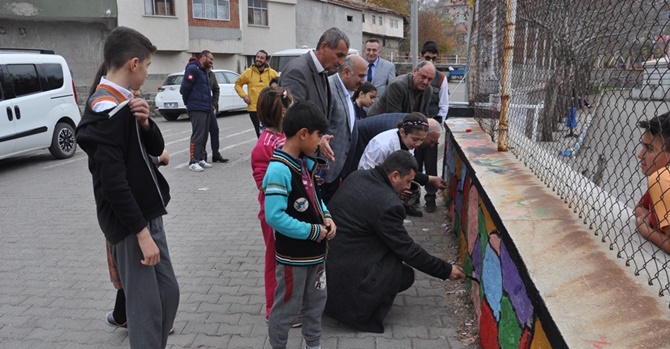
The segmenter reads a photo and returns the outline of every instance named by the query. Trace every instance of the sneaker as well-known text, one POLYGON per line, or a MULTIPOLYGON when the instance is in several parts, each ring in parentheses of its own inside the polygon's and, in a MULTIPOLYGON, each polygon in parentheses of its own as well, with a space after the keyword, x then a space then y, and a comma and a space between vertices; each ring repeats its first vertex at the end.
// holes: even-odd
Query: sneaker
POLYGON ((175 328, 173 325, 168 334, 170 335, 174 334, 175 330, 175 328))
POLYGON ((302 319, 300 316, 296 318, 294 323, 293 323, 291 327, 294 328, 298 328, 302 327, 302 319))
POLYGON ((197 163, 193 163, 189 165, 189 170, 195 172, 201 172, 205 170, 197 163))
POLYGON ((106 315, 105 320, 106 324, 113 327, 126 328, 127 328, 127 323, 125 322, 121 324, 117 323, 113 316, 113 311, 111 311, 106 315))
POLYGON ((436 203, 433 199, 433 201, 427 201, 425 205, 425 212, 428 213, 432 213, 436 212, 436 203))
POLYGON ((200 160, 198 163, 200 167, 205 168, 210 168, 214 166, 208 163, 204 160, 200 160))

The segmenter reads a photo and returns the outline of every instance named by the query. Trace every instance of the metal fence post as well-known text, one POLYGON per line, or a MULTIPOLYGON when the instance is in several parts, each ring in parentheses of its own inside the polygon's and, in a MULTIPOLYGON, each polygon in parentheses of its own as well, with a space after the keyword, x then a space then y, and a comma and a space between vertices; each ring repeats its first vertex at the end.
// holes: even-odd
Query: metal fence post
POLYGON ((511 87, 513 67, 515 27, 516 23, 516 0, 508 0, 507 5, 504 44, 504 51, 501 83, 502 87, 501 96, 501 104, 499 124, 498 151, 508 151, 508 118, 511 95, 511 87))

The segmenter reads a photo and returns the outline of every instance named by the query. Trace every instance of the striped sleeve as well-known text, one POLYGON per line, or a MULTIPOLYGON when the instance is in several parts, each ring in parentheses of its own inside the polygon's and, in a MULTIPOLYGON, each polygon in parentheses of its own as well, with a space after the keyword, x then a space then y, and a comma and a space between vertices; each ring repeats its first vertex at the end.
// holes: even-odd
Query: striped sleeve
POLYGON ((320 227, 316 224, 307 223, 294 218, 287 214, 286 210, 288 206, 288 197, 291 190, 291 173, 289 168, 285 165, 279 162, 271 161, 268 167, 263 182, 263 186, 265 194, 265 216, 267 223, 279 233, 291 238, 306 240, 316 240, 320 232, 320 227))

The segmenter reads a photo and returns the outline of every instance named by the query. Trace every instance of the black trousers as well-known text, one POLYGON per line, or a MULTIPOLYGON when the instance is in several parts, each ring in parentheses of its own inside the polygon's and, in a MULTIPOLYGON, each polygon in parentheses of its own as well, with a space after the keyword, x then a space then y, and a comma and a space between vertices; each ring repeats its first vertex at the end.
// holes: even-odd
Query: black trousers
MULTIPOLYGON (((438 147, 436 144, 430 147, 419 147, 415 149, 415 157, 417 161, 418 165, 419 172, 423 172, 429 175, 437 176, 437 159, 438 147)), ((435 201, 436 198, 437 188, 433 185, 429 183, 425 186, 426 192, 424 198, 426 202, 431 201, 435 201)))

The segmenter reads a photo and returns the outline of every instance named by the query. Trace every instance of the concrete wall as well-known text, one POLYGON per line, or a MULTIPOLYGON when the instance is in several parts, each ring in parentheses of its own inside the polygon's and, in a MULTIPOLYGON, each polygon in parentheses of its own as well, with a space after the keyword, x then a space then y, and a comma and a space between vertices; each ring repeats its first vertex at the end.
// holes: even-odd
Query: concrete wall
POLYGON ((350 42, 352 48, 362 51, 362 18, 360 10, 352 9, 334 5, 329 3, 311 0, 300 0, 296 6, 296 44, 298 48, 304 45, 311 48, 316 46, 320 37, 324 31, 332 27, 338 27, 348 35, 350 42), (347 21, 347 16, 351 16, 352 21, 347 21))
POLYGON ((0 47, 11 48, 28 48, 49 49, 65 58, 73 75, 76 85, 90 84, 99 66, 103 62, 102 51, 105 40, 110 30, 109 26, 114 26, 115 20, 110 19, 107 23, 92 23, 61 21, 34 21, 6 19, 2 19, 0 25, 5 29, 5 34, 0 34, 0 47), (19 34, 19 28, 25 28, 25 35, 19 34))
POLYGON ((247 56, 254 56, 259 49, 263 49, 269 53, 275 52, 286 49, 297 48, 296 43, 296 36, 292 34, 297 32, 296 27, 296 0, 290 0, 288 1, 268 1, 268 27, 248 26, 248 9, 246 0, 241 2, 241 6, 243 29, 243 44, 242 55, 247 56))
POLYGON ((446 200, 454 231, 460 239, 460 260, 467 275, 473 303, 477 312, 481 346, 486 348, 666 348, 670 335, 670 313, 667 306, 642 276, 635 277, 633 271, 591 232, 576 213, 510 153, 497 151, 496 146, 473 119, 449 118, 445 141, 444 174, 449 184, 446 200))

